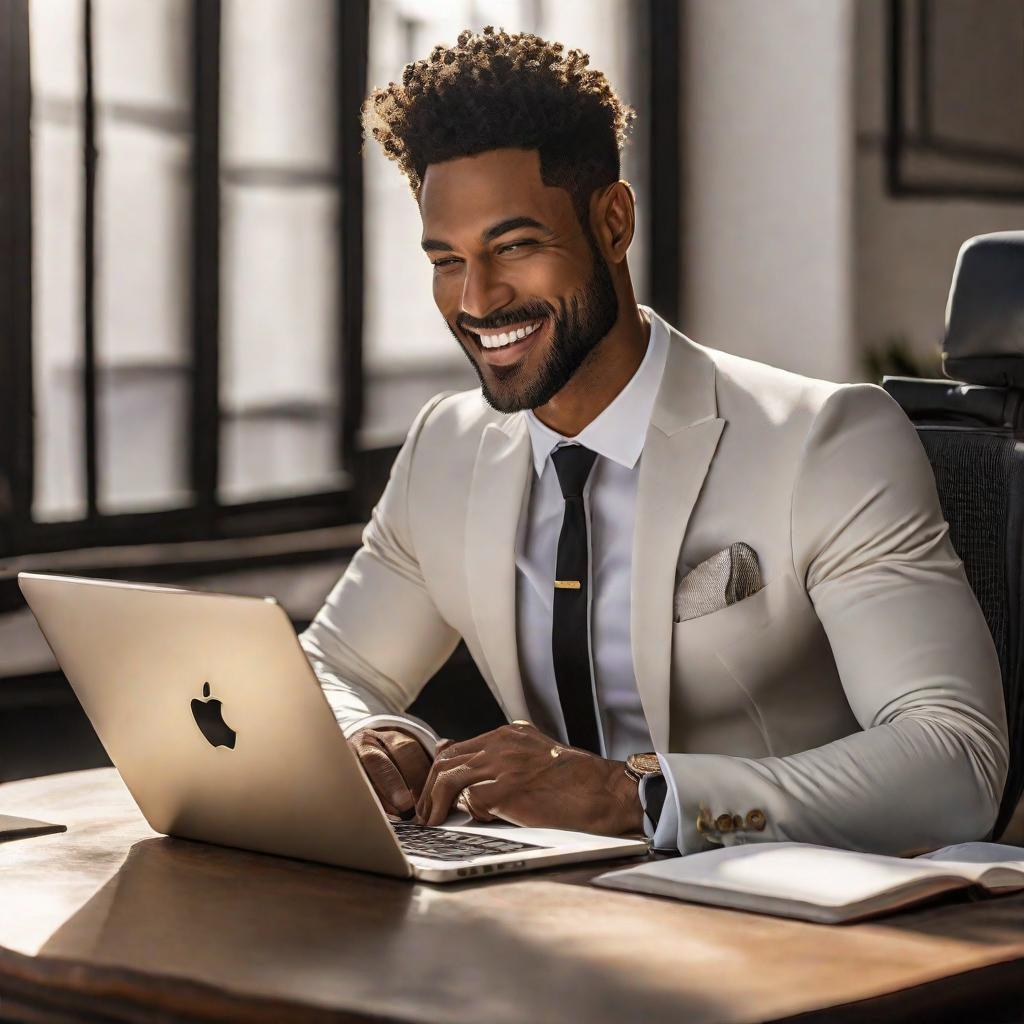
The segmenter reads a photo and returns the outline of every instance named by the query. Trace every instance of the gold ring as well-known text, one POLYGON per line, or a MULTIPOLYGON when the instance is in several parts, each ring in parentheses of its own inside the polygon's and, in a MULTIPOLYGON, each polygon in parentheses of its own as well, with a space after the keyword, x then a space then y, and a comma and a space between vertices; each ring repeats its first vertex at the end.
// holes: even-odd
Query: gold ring
POLYGON ((521 725, 528 726, 532 724, 529 721, 523 720, 515 720, 510 724, 517 725, 521 725))
POLYGON ((550 751, 550 755, 552 758, 556 758, 560 756, 561 750, 557 747, 552 747, 550 751))

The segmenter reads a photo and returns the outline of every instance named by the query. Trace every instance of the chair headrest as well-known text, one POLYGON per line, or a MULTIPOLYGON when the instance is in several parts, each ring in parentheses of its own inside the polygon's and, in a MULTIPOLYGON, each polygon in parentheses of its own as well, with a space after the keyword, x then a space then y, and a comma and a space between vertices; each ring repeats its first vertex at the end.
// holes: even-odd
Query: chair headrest
POLYGON ((1004 386, 1024 386, 1024 231, 1005 231, 976 236, 967 240, 958 254, 946 308, 946 330, 943 348, 943 372, 953 379, 970 383, 1004 386))

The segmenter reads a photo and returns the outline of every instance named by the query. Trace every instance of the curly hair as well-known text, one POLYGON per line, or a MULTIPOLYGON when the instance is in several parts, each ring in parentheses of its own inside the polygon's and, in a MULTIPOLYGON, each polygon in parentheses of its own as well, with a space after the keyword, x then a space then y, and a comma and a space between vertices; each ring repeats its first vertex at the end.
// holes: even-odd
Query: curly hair
POLYGON ((568 190, 581 225, 589 235, 589 201, 594 190, 619 180, 620 151, 637 113, 617 96, 603 73, 588 67, 589 55, 578 49, 565 50, 561 43, 546 41, 532 33, 510 33, 487 25, 481 35, 464 29, 454 47, 435 45, 428 59, 414 61, 403 68, 402 81, 373 91, 362 104, 363 132, 374 135, 387 157, 397 163, 418 203, 426 167, 434 163, 506 147, 538 149, 542 182, 568 190))

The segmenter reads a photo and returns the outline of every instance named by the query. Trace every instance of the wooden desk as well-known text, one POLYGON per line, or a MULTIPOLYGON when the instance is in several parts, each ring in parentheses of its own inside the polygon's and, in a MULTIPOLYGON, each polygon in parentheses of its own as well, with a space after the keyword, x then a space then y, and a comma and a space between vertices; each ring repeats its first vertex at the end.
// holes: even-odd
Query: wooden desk
POLYGON ((859 926, 829 927, 601 890, 584 884, 598 869, 586 867, 452 886, 411 884, 309 864, 158 837, 148 829, 112 768, 0 785, 0 811, 67 823, 68 833, 0 845, 0 1017, 22 1020, 436 1021, 498 1024, 502 1022, 621 1021, 751 1022, 784 1019, 872 1020, 1015 1019, 1002 1008, 1024 1005, 1024 894, 981 903, 945 903, 859 926))

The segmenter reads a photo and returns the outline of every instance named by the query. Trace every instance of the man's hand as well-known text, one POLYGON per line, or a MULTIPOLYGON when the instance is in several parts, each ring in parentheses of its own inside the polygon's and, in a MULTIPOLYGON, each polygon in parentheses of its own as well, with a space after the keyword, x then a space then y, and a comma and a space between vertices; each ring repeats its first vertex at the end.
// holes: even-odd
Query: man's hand
POLYGON ((349 740, 388 814, 402 816, 411 811, 420 795, 431 766, 430 757, 419 741, 410 734, 395 728, 374 729, 366 727, 352 735, 349 740))
POLYGON ((623 762, 607 760, 578 748, 563 746, 530 725, 517 723, 499 728, 472 739, 456 743, 442 740, 416 806, 418 819, 428 825, 440 825, 458 799, 475 820, 486 822, 501 819, 522 826, 553 827, 612 835, 643 831, 642 810, 635 782, 626 775, 623 762))

